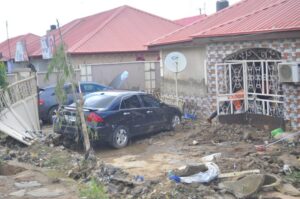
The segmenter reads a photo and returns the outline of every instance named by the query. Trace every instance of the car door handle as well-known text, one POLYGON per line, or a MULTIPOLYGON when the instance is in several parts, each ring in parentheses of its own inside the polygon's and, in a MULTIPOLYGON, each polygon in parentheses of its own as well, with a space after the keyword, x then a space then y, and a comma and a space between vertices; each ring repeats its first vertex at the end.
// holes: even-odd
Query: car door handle
POLYGON ((123 115, 130 115, 130 112, 124 112, 123 115))
POLYGON ((149 110, 145 112, 148 114, 149 114, 153 112, 154 111, 152 111, 149 110))

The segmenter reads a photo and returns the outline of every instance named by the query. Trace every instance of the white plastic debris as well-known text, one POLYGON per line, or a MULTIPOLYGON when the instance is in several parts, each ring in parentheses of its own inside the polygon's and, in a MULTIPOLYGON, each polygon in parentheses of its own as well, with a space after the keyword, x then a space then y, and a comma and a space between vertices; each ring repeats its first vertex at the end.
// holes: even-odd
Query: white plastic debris
POLYGON ((180 177, 180 182, 188 183, 192 183, 196 182, 201 183, 206 183, 210 182, 215 179, 217 178, 220 173, 219 167, 214 163, 212 162, 208 162, 204 164, 208 169, 208 170, 204 172, 200 172, 190 176, 184 177, 180 177))
POLYGON ((214 159, 219 159, 221 157, 221 153, 215 153, 207 156, 205 156, 200 159, 204 162, 210 162, 216 160, 214 159))

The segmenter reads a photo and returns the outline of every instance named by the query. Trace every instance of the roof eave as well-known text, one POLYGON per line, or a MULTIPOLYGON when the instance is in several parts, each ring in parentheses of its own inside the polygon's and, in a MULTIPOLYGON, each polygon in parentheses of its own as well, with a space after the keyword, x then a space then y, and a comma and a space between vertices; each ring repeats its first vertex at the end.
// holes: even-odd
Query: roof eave
POLYGON ((132 53, 147 52, 151 52, 155 50, 151 50, 145 49, 143 50, 134 50, 120 51, 122 50, 118 51, 98 51, 82 52, 70 52, 69 50, 68 54, 73 55, 84 55, 97 54, 101 54, 116 53, 132 53))
POLYGON ((201 43, 201 44, 205 43, 214 42, 222 42, 241 41, 250 41, 255 40, 272 39, 276 39, 295 38, 300 38, 300 29, 294 29, 296 30, 282 31, 263 31, 257 32, 254 34, 245 33, 241 34, 236 34, 216 35, 212 35, 204 37, 194 37, 193 41, 198 44, 201 43))

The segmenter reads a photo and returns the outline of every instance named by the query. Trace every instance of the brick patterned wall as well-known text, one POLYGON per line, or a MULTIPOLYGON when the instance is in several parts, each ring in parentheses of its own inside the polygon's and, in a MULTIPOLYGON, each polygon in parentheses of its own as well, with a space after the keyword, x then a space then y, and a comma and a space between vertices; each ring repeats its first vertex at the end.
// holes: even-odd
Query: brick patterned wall
MULTIPOLYGON (((282 60, 289 62, 300 62, 300 39, 282 39, 278 40, 248 41, 242 42, 226 42, 212 43, 207 45, 206 48, 207 56, 206 54, 207 64, 208 92, 206 96, 180 96, 180 102, 186 101, 190 103, 197 103, 198 114, 205 117, 209 116, 216 108, 216 101, 215 72, 215 63, 222 63, 224 58, 229 55, 242 49, 249 48, 270 48, 280 52, 282 56, 282 60)), ((300 86, 293 85, 287 84, 283 85, 284 94, 286 97, 284 106, 285 108, 285 119, 289 120, 290 124, 293 129, 300 129, 300 86)), ((175 96, 174 94, 166 93, 162 93, 163 99, 168 102, 174 104, 176 103, 175 96)))
MULTIPOLYGON (((215 67, 214 69, 216 63, 222 63, 224 58, 229 55, 239 50, 247 48, 270 48, 281 52, 282 56, 282 60, 290 62, 300 61, 300 39, 283 39, 281 40, 272 40, 241 42, 228 42, 212 43, 207 46, 207 59, 208 89, 208 98, 211 99, 210 103, 210 109, 215 111, 216 103, 216 98, 215 94, 216 90, 215 85, 215 67)), ((286 96, 285 103, 285 116, 287 120, 290 120, 291 127, 294 129, 300 129, 300 86, 285 84, 283 85, 284 95, 286 96)))

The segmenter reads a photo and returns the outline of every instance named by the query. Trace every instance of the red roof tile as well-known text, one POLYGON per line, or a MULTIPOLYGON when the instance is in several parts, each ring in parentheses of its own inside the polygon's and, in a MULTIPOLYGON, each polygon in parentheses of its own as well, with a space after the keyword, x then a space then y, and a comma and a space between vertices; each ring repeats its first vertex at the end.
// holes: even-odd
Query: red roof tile
POLYGON ((190 17, 182 18, 183 19, 174 20, 174 22, 180 25, 185 26, 190 24, 196 21, 204 19, 204 18, 208 16, 204 14, 202 15, 198 15, 190 17))
MULTIPOLYGON (((65 42, 68 48, 68 52, 72 54, 98 53, 105 52, 119 52, 142 51, 148 50, 146 44, 159 36, 175 30, 181 27, 181 26, 172 21, 162 18, 128 6, 123 6, 97 14, 75 20, 61 27, 64 42, 65 42)), ((57 42, 59 39, 58 30, 54 30, 51 34, 54 34, 57 42)), ((36 51, 36 55, 41 54, 41 51, 36 51)))
POLYGON ((274 32, 296 30, 300 30, 300 0, 282 0, 280 1, 272 1, 268 6, 257 9, 250 13, 244 15, 240 17, 218 25, 206 30, 197 33, 192 36, 194 37, 206 37, 230 35, 235 35, 248 34, 259 33, 274 32))
POLYGON ((2 60, 5 60, 14 59, 15 55, 16 45, 17 42, 21 41, 25 41, 26 45, 27 52, 28 56, 32 56, 34 52, 38 50, 40 47, 40 37, 36 35, 29 33, 28 34, 22 35, 12 38, 9 39, 9 42, 7 40, 1 43, 0 44, 0 53, 2 53, 2 60))
POLYGON ((245 34, 251 34, 259 32, 271 32, 295 30, 300 30, 300 0, 243 0, 243 1, 222 10, 201 20, 184 27, 155 40, 149 44, 151 45, 159 45, 189 41, 196 37, 208 37, 221 36, 245 34))

